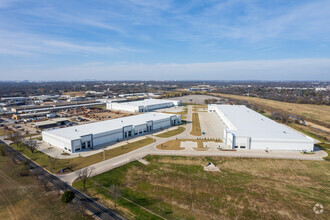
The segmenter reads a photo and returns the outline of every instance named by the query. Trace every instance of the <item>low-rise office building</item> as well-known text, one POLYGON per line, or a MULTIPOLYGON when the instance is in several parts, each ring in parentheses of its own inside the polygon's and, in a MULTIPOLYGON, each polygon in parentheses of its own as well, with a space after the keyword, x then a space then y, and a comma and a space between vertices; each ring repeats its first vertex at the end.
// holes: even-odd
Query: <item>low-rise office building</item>
POLYGON ((152 99, 144 99, 144 100, 128 102, 120 103, 107 102, 107 109, 110 110, 122 111, 133 112, 147 112, 152 111, 157 109, 166 108, 177 106, 179 106, 183 103, 179 100, 172 100, 152 99))
POLYGON ((288 127, 278 123, 250 109, 243 105, 208 105, 208 112, 215 112, 221 119, 224 123, 226 128, 222 131, 218 132, 224 132, 224 142, 229 148, 233 149, 237 148, 244 149, 285 150, 314 151, 314 141, 313 139, 294 130, 288 127))
POLYGON ((44 142, 64 150, 69 153, 78 152, 85 149, 94 147, 108 143, 119 141, 148 133, 160 129, 180 124, 181 122, 181 116, 173 114, 157 113, 152 112, 138 115, 121 118, 75 126, 44 131, 42 133, 42 138, 44 142))

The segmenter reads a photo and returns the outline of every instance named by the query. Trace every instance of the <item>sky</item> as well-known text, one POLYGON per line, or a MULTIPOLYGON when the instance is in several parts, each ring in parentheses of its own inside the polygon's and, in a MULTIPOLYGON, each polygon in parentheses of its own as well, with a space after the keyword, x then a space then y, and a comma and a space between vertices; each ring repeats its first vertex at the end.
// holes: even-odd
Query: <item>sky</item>
POLYGON ((0 0, 0 80, 172 80, 330 80, 330 0, 325 0, 175 0, 58 0, 54 1, 44 0, 0 0))

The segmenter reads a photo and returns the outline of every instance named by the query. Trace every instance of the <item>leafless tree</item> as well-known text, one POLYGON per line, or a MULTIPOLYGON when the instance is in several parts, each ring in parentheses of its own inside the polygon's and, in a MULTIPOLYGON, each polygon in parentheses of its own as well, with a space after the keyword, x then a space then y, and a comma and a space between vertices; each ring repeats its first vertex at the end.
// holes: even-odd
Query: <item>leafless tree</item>
POLYGON ((27 129, 25 129, 25 133, 27 136, 28 134, 31 140, 31 135, 29 135, 30 133, 31 132, 27 129))
POLYGON ((6 156, 6 151, 5 146, 6 145, 0 144, 0 151, 2 156, 6 156))
POLYGON ((112 219, 108 213, 102 213, 100 217, 101 219, 108 220, 112 219))
POLYGON ((56 163, 58 159, 57 157, 50 157, 49 155, 48 159, 51 165, 52 169, 55 169, 56 167, 56 163))
POLYGON ((33 139, 25 141, 25 143, 27 147, 31 152, 32 153, 34 153, 39 147, 37 140, 34 140, 33 139))
POLYGON ((86 183, 91 176, 94 170, 94 168, 92 167, 88 167, 83 169, 78 170, 75 172, 82 183, 83 185, 83 189, 86 190, 86 183))
POLYGON ((39 180, 42 185, 44 186, 44 190, 47 191, 48 189, 48 183, 49 181, 47 180, 49 179, 44 176, 40 176, 39 180))
POLYGON ((76 208, 78 212, 85 214, 86 208, 85 209, 86 202, 83 198, 82 200, 80 199, 75 199, 74 203, 75 207, 76 208))
POLYGON ((16 131, 12 132, 11 131, 8 135, 8 139, 12 141, 17 147, 21 141, 22 141, 24 137, 21 133, 22 132, 16 131))
POLYGON ((17 164, 17 160, 16 159, 19 154, 17 151, 12 151, 8 153, 10 154, 9 155, 14 163, 17 164))
POLYGON ((43 175, 43 171, 41 167, 38 167, 34 169, 33 173, 36 177, 38 181, 39 178, 40 177, 43 175))
POLYGON ((113 199, 115 208, 117 207, 117 203, 118 199, 122 196, 122 187, 118 185, 112 184, 111 186, 110 184, 109 190, 109 194, 111 197, 113 199))

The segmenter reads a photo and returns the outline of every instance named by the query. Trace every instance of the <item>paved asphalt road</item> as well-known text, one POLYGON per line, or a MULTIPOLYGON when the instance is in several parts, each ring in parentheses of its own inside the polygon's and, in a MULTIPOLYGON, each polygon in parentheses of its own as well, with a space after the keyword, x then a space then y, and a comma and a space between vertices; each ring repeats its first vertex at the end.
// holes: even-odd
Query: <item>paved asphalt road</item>
POLYGON ((75 193, 75 197, 83 201, 84 201, 84 205, 87 210, 88 210, 96 216, 101 219, 111 219, 120 220, 125 219, 119 215, 115 212, 105 207, 74 188, 61 180, 57 177, 49 173, 37 164, 33 162, 33 161, 26 157, 18 151, 15 150, 1 140, 0 139, 0 144, 4 144, 7 148, 7 151, 11 153, 15 153, 16 155, 15 156, 17 160, 22 161, 26 161, 30 164, 30 168, 33 169, 40 168, 41 171, 43 176, 48 179, 49 183, 50 183, 59 190, 70 190, 74 192, 75 193))

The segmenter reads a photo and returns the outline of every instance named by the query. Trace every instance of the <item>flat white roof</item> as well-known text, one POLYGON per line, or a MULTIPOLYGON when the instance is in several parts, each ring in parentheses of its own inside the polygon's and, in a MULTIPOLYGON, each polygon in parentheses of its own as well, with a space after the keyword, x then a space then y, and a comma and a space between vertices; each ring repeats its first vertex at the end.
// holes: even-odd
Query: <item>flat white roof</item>
POLYGON ((85 135, 92 134, 97 134, 109 131, 123 128, 123 127, 132 125, 134 126, 144 124, 148 121, 154 120, 160 120, 169 118, 175 114, 158 113, 150 112, 151 113, 146 113, 138 115, 131 116, 120 118, 112 119, 104 121, 80 125, 64 128, 60 128, 51 130, 43 131, 43 133, 47 133, 61 137, 70 140, 80 139, 80 137, 85 135))
POLYGON ((118 103, 121 105, 134 106, 146 106, 160 104, 166 103, 170 103, 177 102, 177 101, 170 100, 158 99, 146 99, 142 100, 129 102, 118 103))
POLYGON ((214 107, 218 108, 232 124, 235 128, 227 129, 236 136, 244 136, 253 138, 264 139, 286 139, 304 141, 308 140, 313 141, 312 139, 288 127, 278 123, 250 109, 243 105, 211 105, 214 107))

